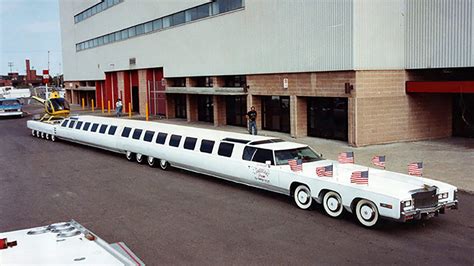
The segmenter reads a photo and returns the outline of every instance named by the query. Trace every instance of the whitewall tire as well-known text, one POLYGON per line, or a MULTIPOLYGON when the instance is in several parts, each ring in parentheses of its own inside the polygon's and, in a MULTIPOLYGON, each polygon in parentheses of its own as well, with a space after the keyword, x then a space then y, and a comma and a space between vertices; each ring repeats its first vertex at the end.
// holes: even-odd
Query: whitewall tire
POLYGON ((32 130, 32 136, 36 136, 36 131, 34 130, 32 130))
POLYGON ((41 132, 41 136, 40 134, 41 138, 45 139, 43 138, 45 138, 45 133, 43 132, 41 132))
POLYGON ((41 137, 41 132, 37 131, 36 132, 36 137, 39 138, 41 137))
POLYGON ((334 218, 340 217, 344 209, 341 196, 337 193, 333 191, 329 191, 324 195, 323 200, 323 206, 326 213, 330 216, 334 218))
POLYGON ((51 141, 55 142, 56 140, 56 139, 55 135, 51 135, 51 141))
POLYGON ((45 139, 48 140, 50 139, 50 135, 49 134, 45 134, 45 139))
POLYGON ((144 157, 146 157, 141 154, 137 153, 136 155, 136 159, 137 163, 142 164, 144 160, 144 157))
POLYGON ((376 206, 373 202, 363 199, 357 203, 356 208, 356 216, 358 220, 362 225, 366 227, 370 227, 375 226, 379 219, 379 214, 376 206))
POLYGON ((129 151, 126 152, 126 157, 128 161, 133 161, 135 156, 134 153, 133 153, 129 151))
POLYGON ((311 207, 313 200, 312 198, 310 189, 305 185, 298 185, 295 190, 294 193, 294 200, 296 204, 300 209, 307 210, 311 207))
POLYGON ((149 166, 153 168, 154 167, 156 166, 156 159, 150 156, 147 158, 147 162, 149 166))
POLYGON ((166 160, 160 159, 159 161, 159 165, 162 170, 168 170, 170 165, 169 164, 166 160))

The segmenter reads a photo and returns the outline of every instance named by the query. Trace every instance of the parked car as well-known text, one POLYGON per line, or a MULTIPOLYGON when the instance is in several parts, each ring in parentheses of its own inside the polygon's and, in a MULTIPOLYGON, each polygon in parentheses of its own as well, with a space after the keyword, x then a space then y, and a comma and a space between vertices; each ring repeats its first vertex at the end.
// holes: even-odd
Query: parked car
POLYGON ((18 99, 14 98, 10 98, 2 99, 0 97, 0 116, 16 116, 23 117, 22 105, 18 99))

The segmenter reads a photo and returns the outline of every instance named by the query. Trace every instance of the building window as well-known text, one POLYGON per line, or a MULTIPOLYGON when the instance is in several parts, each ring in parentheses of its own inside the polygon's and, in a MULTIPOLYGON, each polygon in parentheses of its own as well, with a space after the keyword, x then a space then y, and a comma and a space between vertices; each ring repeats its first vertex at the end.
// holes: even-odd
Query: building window
POLYGON ((225 87, 246 87, 246 76, 241 76, 241 75, 239 76, 225 76, 224 79, 225 87))
POLYGON ((246 127, 247 125, 247 120, 246 116, 247 110, 247 96, 242 95, 244 96, 226 96, 226 120, 228 125, 241 126, 246 127))
POLYGON ((198 78, 194 78, 197 87, 213 87, 213 81, 212 77, 196 77, 198 78))
MULTIPOLYGON (((76 46, 76 51, 80 51, 99 46, 116 41, 124 40, 142 34, 182 24, 214 15, 216 15, 238 9, 244 6, 243 0, 213 0, 213 2, 205 4, 178 12, 155 20, 139 24, 129 28, 102 36, 96 38, 91 40, 78 43, 83 45, 76 46), (107 36, 109 36, 107 41, 107 36)), ((105 0, 95 6, 84 11, 74 17, 75 24, 92 15, 92 10, 94 10, 94 14, 98 13, 106 9, 123 1, 123 0, 105 0)))
POLYGON ((190 16, 190 20, 192 21, 207 17, 210 15, 210 4, 206 4, 190 9, 189 12, 190 16))
POLYGON ((179 25, 185 23, 185 12, 183 11, 184 12, 179 12, 172 15, 171 18, 171 26, 179 25))
POLYGON ((184 78, 167 78, 166 80, 170 87, 185 87, 186 85, 186 79, 184 78))
POLYGON ((182 95, 176 94, 178 95, 174 95, 175 105, 175 117, 178 118, 185 118, 187 117, 186 110, 186 95, 182 95))
POLYGON ((200 148, 200 151, 204 153, 212 153, 212 152, 214 145, 215 142, 210 140, 202 140, 200 148))
POLYGON ((199 121, 210 122, 214 122, 213 100, 213 96, 205 95, 198 95, 198 119, 199 121))

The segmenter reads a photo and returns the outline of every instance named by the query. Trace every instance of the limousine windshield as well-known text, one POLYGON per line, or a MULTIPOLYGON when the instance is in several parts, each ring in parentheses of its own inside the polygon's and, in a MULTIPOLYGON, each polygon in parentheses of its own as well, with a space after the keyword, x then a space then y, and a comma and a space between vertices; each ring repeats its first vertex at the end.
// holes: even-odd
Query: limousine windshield
POLYGON ((288 164, 288 160, 295 159, 302 159, 303 163, 308 162, 310 162, 322 160, 322 158, 311 149, 308 147, 305 147, 301 148, 291 149, 285 150, 281 150, 275 151, 276 165, 283 165, 288 164))

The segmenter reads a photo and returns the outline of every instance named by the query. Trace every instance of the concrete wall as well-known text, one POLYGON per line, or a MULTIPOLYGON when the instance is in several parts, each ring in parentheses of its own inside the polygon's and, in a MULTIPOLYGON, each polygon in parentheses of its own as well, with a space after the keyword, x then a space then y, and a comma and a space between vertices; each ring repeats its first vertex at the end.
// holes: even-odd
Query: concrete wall
POLYGON ((164 67, 165 77, 233 75, 239 74, 343 70, 352 68, 352 0, 342 0, 305 1, 301 0, 246 0, 244 9, 169 28, 163 30, 94 48, 76 52, 74 44, 105 34, 167 15, 208 1, 189 0, 177 1, 161 0, 151 1, 128 0, 74 25, 73 16, 81 10, 76 1, 60 0, 60 9, 65 80, 86 80, 104 79, 104 72, 130 69, 129 58, 136 58, 135 69, 158 67, 164 67))

